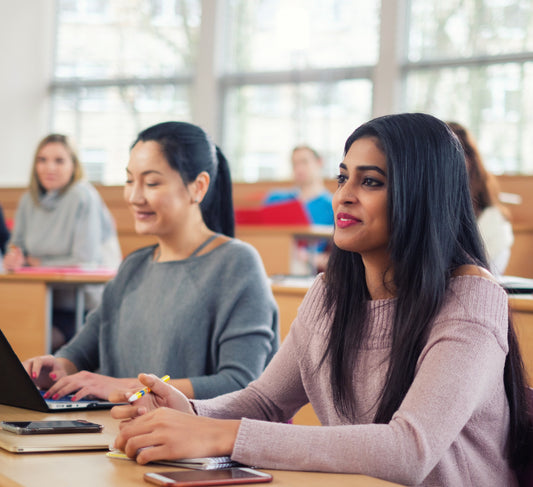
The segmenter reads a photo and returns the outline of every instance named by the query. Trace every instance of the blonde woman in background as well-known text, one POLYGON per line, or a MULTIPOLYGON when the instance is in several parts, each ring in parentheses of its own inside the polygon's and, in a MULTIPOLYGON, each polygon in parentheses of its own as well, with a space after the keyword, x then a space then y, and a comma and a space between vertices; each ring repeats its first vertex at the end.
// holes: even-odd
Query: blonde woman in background
MULTIPOLYGON (((9 272, 25 266, 99 266, 117 268, 121 261, 121 254, 114 222, 109 211, 96 189, 88 182, 83 179, 83 170, 76 152, 66 136, 59 134, 50 134, 40 141, 36 150, 32 167, 29 190, 23 194, 16 211, 13 231, 3 266, 9 272)), ((55 289, 53 299, 54 306, 52 346, 53 350, 70 339, 74 332, 74 291, 67 289, 55 289)), ((94 285, 87 288, 87 308, 95 307, 99 301, 103 287, 94 285)))

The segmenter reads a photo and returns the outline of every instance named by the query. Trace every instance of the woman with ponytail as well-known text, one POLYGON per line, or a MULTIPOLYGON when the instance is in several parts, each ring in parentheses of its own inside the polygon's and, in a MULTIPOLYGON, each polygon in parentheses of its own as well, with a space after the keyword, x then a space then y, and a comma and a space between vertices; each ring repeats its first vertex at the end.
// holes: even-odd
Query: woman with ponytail
POLYGON ((277 308, 259 255, 251 246, 234 238, 234 223, 230 172, 224 155, 201 128, 184 122, 167 122, 150 127, 139 134, 131 149, 124 195, 134 217, 136 233, 157 236, 158 244, 135 251, 124 260, 117 275, 105 288, 101 305, 87 317, 86 323, 77 335, 54 355, 36 357, 25 362, 25 367, 38 386, 48 389, 45 396, 54 398, 74 393, 74 400, 90 395, 106 399, 112 390, 127 390, 142 387, 136 377, 140 371, 149 371, 158 375, 171 375, 170 383, 191 398, 208 398, 239 389, 258 377, 277 349, 279 340, 277 308))
MULTIPOLYGON (((132 405, 114 407, 112 417, 126 419, 114 444, 142 464, 159 459, 227 455, 240 462, 265 468, 365 474, 405 485, 442 486, 517 486, 517 473, 529 454, 528 438, 529 424, 521 359, 508 310, 507 294, 489 272, 470 197, 463 149, 445 123, 427 114, 394 114, 374 119, 355 130, 346 141, 333 203, 335 217, 334 246, 325 274, 318 275, 301 305, 287 339, 259 379, 242 390, 213 399, 193 402, 152 375, 142 375, 138 378, 153 391, 132 405), (309 401, 323 426, 297 426, 284 423, 309 401)), ((111 400, 124 400, 118 393, 111 400)))

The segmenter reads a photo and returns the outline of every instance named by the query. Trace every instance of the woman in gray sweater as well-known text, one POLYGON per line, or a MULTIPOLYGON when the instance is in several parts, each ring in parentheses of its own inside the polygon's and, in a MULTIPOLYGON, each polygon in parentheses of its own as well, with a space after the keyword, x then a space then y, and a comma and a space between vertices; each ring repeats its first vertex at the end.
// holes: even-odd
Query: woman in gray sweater
POLYGON ((138 388, 137 373, 148 370, 158 375, 170 374, 172 384, 192 398, 206 398, 239 389, 258 377, 277 349, 279 340, 277 308, 259 255, 251 246, 235 239, 230 173, 226 159, 202 129, 188 123, 166 122, 149 128, 140 133, 131 150, 124 195, 134 217, 136 233, 157 236, 158 244, 131 253, 123 262, 116 277, 106 286, 100 306, 90 314, 80 332, 53 356, 38 357, 27 361, 24 365, 39 386, 49 388, 46 397, 59 397, 72 392, 77 400, 89 394, 106 399, 112 390, 138 388))
MULTIPOLYGON (((41 140, 36 149, 31 175, 29 191, 23 194, 16 211, 13 230, 4 264, 5 270, 14 270, 23 266, 40 266, 49 267, 80 266, 118 268, 122 258, 114 222, 110 213, 96 189, 89 183, 83 180, 83 171, 81 163, 72 145, 66 136, 59 134, 50 134, 41 140)), ((74 332, 75 315, 74 310, 75 299, 73 289, 54 289, 53 332, 53 350, 71 338, 74 332)), ((104 286, 92 285, 85 289, 87 309, 93 309, 100 300, 104 286)))
POLYGON ((115 407, 112 416, 126 419, 114 444, 142 464, 160 459, 228 455, 242 463, 267 468, 365 474, 405 485, 442 486, 517 486, 516 473, 529 455, 526 389, 517 341, 508 312, 507 295, 490 273, 472 209, 463 151, 445 123, 426 114, 401 114, 377 118, 356 129, 346 142, 333 203, 335 218, 334 246, 325 274, 318 276, 305 298, 285 342, 260 378, 243 390, 205 401, 188 401, 180 393, 149 374, 139 378, 153 391, 132 405, 115 407), (300 407, 310 402, 323 426, 305 426, 285 424, 300 407))

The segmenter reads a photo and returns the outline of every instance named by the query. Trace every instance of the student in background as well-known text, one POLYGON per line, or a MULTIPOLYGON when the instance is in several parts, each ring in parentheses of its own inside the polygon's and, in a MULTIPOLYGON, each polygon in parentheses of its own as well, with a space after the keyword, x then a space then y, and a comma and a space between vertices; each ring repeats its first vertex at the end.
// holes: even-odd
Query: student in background
MULTIPOLYGON (((265 199, 264 204, 268 205, 281 203, 298 199, 304 206, 312 224, 319 225, 333 225, 332 194, 326 189, 323 179, 323 159, 315 150, 306 145, 299 145, 292 150, 291 160, 295 187, 288 190, 275 190, 269 193, 265 199)), ((293 255, 291 261, 291 274, 313 275, 324 270, 329 254, 329 239, 299 239, 294 242, 293 255)))
POLYGON ((509 220, 509 212, 501 203, 499 199, 499 187, 496 177, 485 169, 479 150, 471 133, 463 126, 456 122, 447 122, 449 126, 458 138, 464 150, 469 178, 472 201, 480 232, 488 255, 490 268, 495 275, 503 275, 508 263, 514 238, 512 226, 509 220))
POLYGON ((0 256, 6 253, 7 242, 9 241, 10 235, 9 229, 8 229, 5 221, 2 207, 0 205, 0 256))
MULTIPOLYGON (((112 417, 124 420, 114 444, 142 464, 159 459, 228 455, 242 463, 267 468, 364 474, 407 485, 472 486, 517 485, 514 470, 529 452, 526 389, 517 341, 508 312, 507 294, 490 274, 471 203, 463 151, 445 123, 426 114, 400 114, 377 118, 359 127, 348 137, 333 202, 336 224, 333 249, 325 274, 316 277, 282 346, 261 377, 244 390, 205 401, 188 401, 177 391, 152 375, 141 375, 139 379, 153 391, 131 405, 114 407, 112 417), (323 426, 296 426, 284 423, 309 401, 323 426)), ((123 401, 123 394, 115 394, 111 399, 123 401)))
MULTIPOLYGON (((15 214, 14 227, 8 251, 4 260, 4 268, 9 271, 25 266, 102 266, 116 269, 122 259, 114 222, 110 213, 96 189, 88 182, 83 180, 83 170, 77 154, 66 136, 59 134, 50 134, 40 141, 35 153, 31 174, 29 191, 23 194, 15 214)), ((53 297, 53 350, 72 337, 75 328, 74 293, 73 289, 55 289, 53 297)), ((94 308, 99 302, 104 286, 86 286, 86 301, 88 309, 94 308)))
POLYGON ((253 247, 234 238, 234 221, 230 173, 225 157, 201 128, 187 123, 165 122, 142 131, 133 145, 126 170, 125 199, 133 215, 136 233, 156 236, 158 243, 131 253, 123 262, 115 278, 106 285, 101 305, 90 314, 79 333, 53 356, 43 356, 26 361, 25 366, 38 385, 48 389, 47 398, 75 393, 76 400, 88 395, 106 399, 112 390, 138 388, 137 374, 145 369, 159 375, 169 374, 173 384, 189 397, 206 398, 242 388, 258 377, 277 349, 279 340, 277 307, 259 255, 253 247))
POLYGON ((323 161, 321 157, 315 150, 305 144, 294 148, 292 152, 291 160, 295 187, 289 190, 275 190, 268 194, 264 202, 265 205, 273 204, 293 200, 300 200, 307 210, 312 224, 329 225, 333 225, 333 214, 331 206, 332 195, 324 185, 322 173, 323 169, 323 161))

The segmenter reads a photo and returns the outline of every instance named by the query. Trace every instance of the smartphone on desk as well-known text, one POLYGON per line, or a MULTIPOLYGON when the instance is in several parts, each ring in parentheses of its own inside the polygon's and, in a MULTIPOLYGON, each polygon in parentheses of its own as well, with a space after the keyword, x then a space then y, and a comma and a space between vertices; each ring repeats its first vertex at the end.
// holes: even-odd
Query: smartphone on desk
POLYGON ((144 473, 144 479, 148 482, 153 483, 157 485, 169 487, 186 487, 201 486, 224 485, 242 484, 272 482, 272 475, 248 468, 230 468, 226 469, 205 471, 196 470, 186 471, 176 471, 153 473, 144 473))
POLYGON ((3 429, 14 433, 23 435, 44 434, 80 433, 92 433, 101 432, 103 428, 102 425, 79 419, 77 420, 65 420, 43 421, 2 421, 0 424, 3 429))

